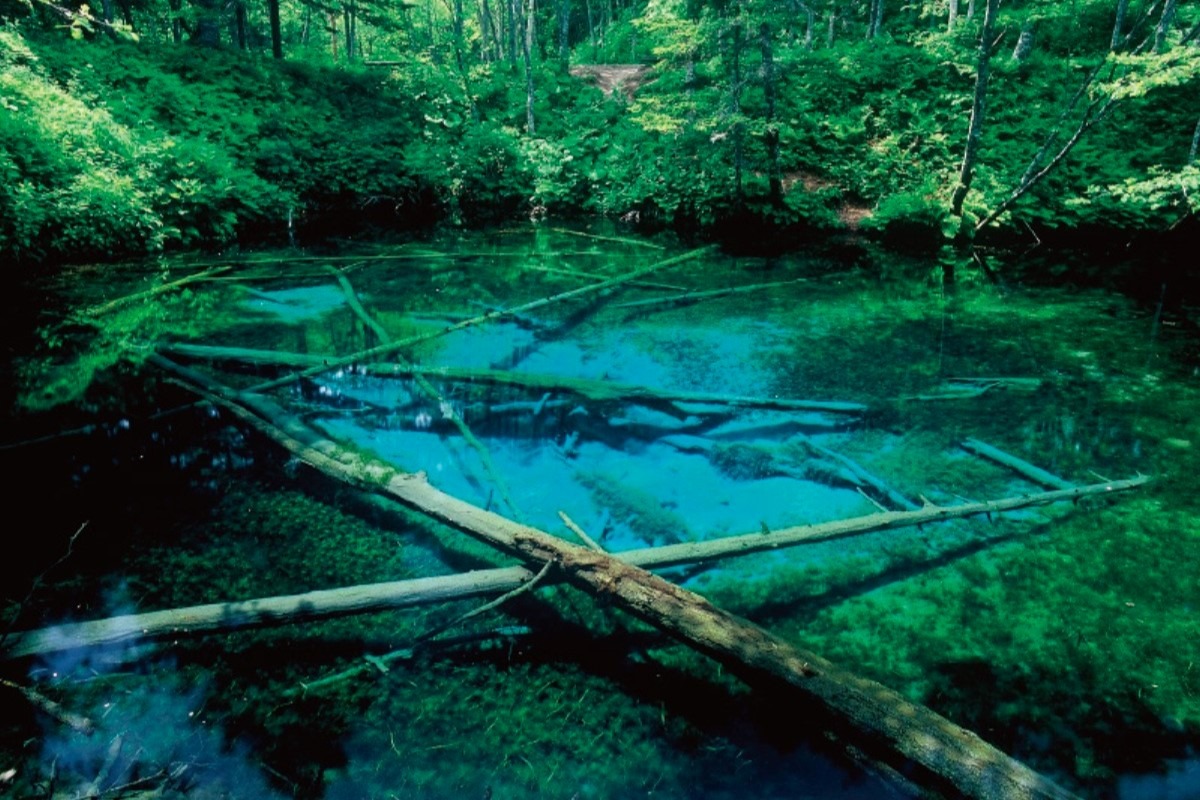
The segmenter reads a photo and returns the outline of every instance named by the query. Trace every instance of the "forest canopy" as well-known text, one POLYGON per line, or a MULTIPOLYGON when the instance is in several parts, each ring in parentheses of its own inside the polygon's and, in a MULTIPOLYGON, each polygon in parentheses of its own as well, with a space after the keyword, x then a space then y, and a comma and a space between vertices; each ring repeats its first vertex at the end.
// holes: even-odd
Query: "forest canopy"
POLYGON ((438 222, 473 225, 520 217, 610 216, 649 230, 668 227, 719 239, 754 231, 787 236, 852 229, 908 246, 935 246, 950 239, 1079 241, 1195 231, 1200 192, 1200 11, 1193 2, 1120 0, 810 0, 321 0, 105 0, 99 8, 44 0, 0 0, 0 254, 24 263, 314 237, 371 227, 423 228, 438 222), (635 79, 608 92, 596 65, 628 65, 635 79))

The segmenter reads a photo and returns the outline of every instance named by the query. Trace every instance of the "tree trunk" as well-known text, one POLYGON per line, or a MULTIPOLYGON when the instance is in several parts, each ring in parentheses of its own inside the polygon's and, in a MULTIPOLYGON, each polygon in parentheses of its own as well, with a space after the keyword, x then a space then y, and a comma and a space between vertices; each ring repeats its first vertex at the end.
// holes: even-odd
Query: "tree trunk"
POLYGON ((527 135, 532 136, 536 135, 535 107, 535 89, 532 59, 532 48, 534 43, 535 27, 535 0, 526 0, 525 12, 525 33, 523 38, 522 53, 526 83, 526 113, 527 135))
POLYGON ((780 167, 780 140, 778 127, 776 123, 776 72, 774 64, 770 29, 768 24, 764 22, 760 27, 760 38, 765 108, 766 131, 764 135, 768 153, 769 197, 773 203, 778 204, 782 201, 782 179, 780 167))
POLYGON ((170 20, 171 34, 173 42, 178 45, 183 42, 183 37, 182 0, 168 0, 168 5, 170 12, 170 20))
POLYGON ((964 729, 880 684, 864 679, 718 608, 705 599, 630 564, 511 521, 440 492, 421 475, 409 475, 313 436, 295 425, 286 431, 235 401, 207 391, 207 398, 224 406, 314 468, 350 485, 387 496, 516 557, 535 570, 552 563, 565 579, 603 601, 610 602, 715 659, 754 686, 785 687, 797 693, 807 712, 817 712, 816 722, 924 786, 976 798, 1065 800, 1074 796, 964 729))
POLYGON ((558 21, 559 25, 558 36, 559 63, 561 72, 565 74, 569 71, 570 53, 570 44, 569 40, 570 28, 571 0, 559 0, 558 7, 558 21))
POLYGON ((961 218, 964 201, 970 189, 981 138, 985 112, 987 88, 993 44, 994 26, 999 0, 987 0, 977 59, 977 74, 973 102, 963 160, 960 169, 958 185, 954 191, 951 203, 951 214, 961 218))
POLYGON ((1011 57, 1018 63, 1024 62, 1032 52, 1034 46, 1036 27, 1037 23, 1036 19, 1030 18, 1024 21, 1016 44, 1011 57))
POLYGON ((343 6, 343 18, 345 41, 345 53, 347 61, 352 61, 358 56, 357 47, 357 15, 355 5, 347 0, 343 6))
POLYGON ((1160 19, 1155 31, 1154 42, 1154 48, 1156 52, 1162 53, 1169 49, 1167 42, 1167 37, 1174 20, 1176 10, 1177 0, 1166 0, 1161 14, 1160 19))
POLYGON ((967 15, 967 20, 971 20, 975 17, 976 4, 976 0, 968 0, 967 15))
POLYGON ((245 4, 241 0, 237 0, 234 5, 234 36, 238 49, 243 52, 249 50, 248 37, 247 10, 245 4))
POLYGON ((883 11, 883 0, 870 0, 868 21, 866 35, 867 40, 876 38, 880 34, 883 11))
POLYGON ((741 119, 741 103, 742 81, 740 55, 742 44, 742 30, 740 21, 734 21, 729 29, 730 49, 730 112, 733 119, 732 131, 735 206, 739 211, 744 203, 744 125, 741 119))
POLYGON ((215 0, 195 0, 194 5, 196 17, 190 43, 203 47, 215 48, 220 46, 221 40, 220 10, 215 0))
POLYGON ((836 30, 836 23, 838 18, 837 11, 837 0, 830 0, 827 15, 827 39, 826 44, 827 48, 833 48, 835 42, 836 30))
POLYGON ((957 24, 959 5, 959 0, 949 0, 949 6, 947 30, 948 34, 953 32, 957 24))
POLYGON ((1111 40, 1110 49, 1116 52, 1121 46, 1125 36, 1124 30, 1124 23, 1128 8, 1129 0, 1117 0, 1114 24, 1111 40))
POLYGON ((1198 152, 1200 149, 1200 121, 1199 119, 1195 128, 1187 162, 1188 165, 1192 165, 1196 163, 1198 152))
POLYGON ((283 52, 280 9, 280 0, 267 0, 272 53, 273 57, 278 60, 283 59, 283 52))

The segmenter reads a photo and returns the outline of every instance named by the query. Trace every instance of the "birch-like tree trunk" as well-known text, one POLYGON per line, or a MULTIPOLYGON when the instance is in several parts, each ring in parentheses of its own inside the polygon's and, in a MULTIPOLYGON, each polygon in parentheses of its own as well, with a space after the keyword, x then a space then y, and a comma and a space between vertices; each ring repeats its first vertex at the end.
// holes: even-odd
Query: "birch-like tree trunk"
POLYGON ((780 168, 780 142, 779 131, 776 119, 776 72, 774 62, 770 26, 765 22, 759 27, 765 107, 766 129, 764 137, 769 159, 769 191, 772 202, 777 203, 782 200, 782 180, 780 168))
POLYGON ((952 33, 957 25, 959 6, 959 0, 949 0, 949 5, 947 29, 947 33, 952 33))
POLYGON ((977 74, 972 107, 963 159, 960 169, 958 184, 953 193, 951 204, 951 214, 961 218, 964 200, 969 192, 977 159, 982 134, 986 105, 987 87, 990 71, 990 64, 993 48, 994 24, 1000 0, 987 0, 983 25, 981 31, 977 62, 977 74))
POLYGON ((1129 0, 1118 0, 1115 13, 1114 24, 1111 40, 1110 49, 1114 51, 1118 50, 1124 38, 1124 23, 1128 8, 1129 0))
POLYGON ((532 50, 535 32, 535 0, 526 0, 524 21, 525 27, 522 49, 522 53, 526 82, 526 118, 528 135, 533 136, 536 132, 536 127, 534 110, 535 100, 535 90, 532 61, 532 50))
POLYGON ((569 39, 571 6, 570 0, 559 0, 558 9, 558 21, 559 25, 558 38, 559 61, 561 70, 564 74, 568 72, 570 55, 569 39))
POLYGON ((1031 17, 1027 19, 1023 22, 1019 37, 1012 54, 1013 59, 1019 63, 1024 62, 1033 51, 1036 30, 1037 20, 1031 17))
POLYGON ((1174 20, 1176 10, 1177 0, 1166 0, 1161 14, 1160 19, 1155 31, 1154 44, 1155 51, 1159 53, 1165 52, 1168 48, 1167 41, 1167 37, 1174 20))

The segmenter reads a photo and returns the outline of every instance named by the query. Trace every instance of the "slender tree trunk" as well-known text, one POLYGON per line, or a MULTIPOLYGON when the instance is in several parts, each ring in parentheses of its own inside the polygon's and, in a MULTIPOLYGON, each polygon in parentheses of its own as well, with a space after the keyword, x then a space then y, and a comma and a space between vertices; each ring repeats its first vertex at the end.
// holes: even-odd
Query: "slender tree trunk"
POLYGON ((1013 59, 1019 63, 1025 61, 1032 52, 1034 45, 1037 21, 1032 18, 1024 20, 1019 37, 1012 54, 1013 59))
MULTIPOLYGON (((283 59, 283 53, 280 10, 279 0, 268 0, 267 4, 268 8, 270 33, 272 50, 272 54, 275 59, 283 59)), ((308 17, 306 14, 305 27, 305 34, 307 33, 308 17)))
POLYGON ((951 203, 951 213, 961 218, 964 201, 970 189, 982 133, 986 104, 987 88, 993 44, 995 18, 1000 0, 987 0, 977 59, 977 75, 972 108, 964 154, 960 170, 958 185, 954 191, 951 203))
POLYGON ((175 44, 180 44, 183 40, 183 23, 181 15, 182 11, 182 4, 181 0, 169 0, 168 4, 171 16, 171 31, 172 39, 175 44))
POLYGON ((804 49, 811 52, 814 48, 815 11, 810 3, 804 3, 801 7, 806 16, 806 27, 804 43, 804 49))
POLYGON ((501 49, 495 19, 492 13, 489 0, 480 0, 480 25, 483 42, 481 56, 485 62, 498 60, 501 49))
POLYGON ((1158 26, 1156 27, 1154 41, 1154 48, 1156 52, 1160 53, 1164 52, 1168 49, 1167 38, 1175 17, 1177 0, 1166 0, 1163 8, 1158 26))
POLYGON ((239 50, 244 51, 248 50, 248 39, 247 10, 245 4, 242 0, 237 0, 234 4, 234 39, 239 50))
POLYGON ((760 27, 760 39, 765 110, 766 131, 764 137, 768 152, 769 164, 769 197, 774 204, 782 201, 782 182, 780 170, 780 144, 779 131, 776 122, 776 72, 774 63, 770 27, 765 21, 760 27))
POLYGON ((1110 49, 1114 51, 1118 50, 1124 37, 1124 23, 1128 8, 1129 0, 1117 0, 1117 4, 1111 42, 1110 49))
POLYGON ((571 0, 559 0, 558 9, 558 21, 559 25, 558 36, 560 71, 565 74, 569 71, 570 48, 569 36, 570 28, 571 0))
POLYGON ((733 119, 732 133, 733 139, 733 156, 735 199, 735 205, 740 210, 744 201, 743 177, 744 167, 744 126, 741 120, 741 101, 742 84, 740 54, 742 43, 742 30, 740 21, 735 21, 730 28, 731 50, 731 77, 730 108, 733 119))
POLYGON ((881 24, 883 12, 883 0, 869 0, 869 12, 866 36, 867 39, 874 39, 879 35, 881 28, 881 24))
POLYGON ((1192 165, 1196 163, 1198 152, 1200 149, 1200 121, 1199 119, 1195 128, 1188 158, 1188 165, 1192 165))
POLYGON ((949 0, 949 9, 947 29, 948 33, 952 33, 957 25, 959 5, 959 0, 949 0))
POLYGON ((357 8, 352 0, 345 0, 343 8, 346 56, 347 61, 352 61, 360 56, 358 43, 357 20, 357 8))
POLYGON ((976 4, 976 0, 968 0, 967 15, 967 20, 972 20, 975 15, 976 4))
POLYGON ((336 13, 332 11, 326 13, 327 29, 331 51, 332 61, 337 62, 339 55, 339 42, 338 19, 336 13))
POLYGON ((596 60, 598 51, 597 46, 597 40, 592 13, 591 0, 585 0, 585 8, 587 19, 589 39, 592 55, 592 61, 596 60))
POLYGON ((827 15, 827 39, 826 44, 827 48, 833 48, 835 42, 836 28, 836 23, 838 18, 837 9, 837 0, 830 0, 827 15))
POLYGON ((515 72, 518 56, 518 42, 519 38, 517 29, 520 20, 519 5, 520 0, 507 0, 506 7, 506 14, 508 22, 508 50, 510 65, 515 72))
POLYGON ((526 0, 525 13, 525 32, 522 51, 526 83, 526 118, 528 135, 535 136, 536 128, 534 109, 535 101, 535 90, 532 60, 532 49, 534 42, 535 29, 534 25, 535 5, 535 0, 526 0))

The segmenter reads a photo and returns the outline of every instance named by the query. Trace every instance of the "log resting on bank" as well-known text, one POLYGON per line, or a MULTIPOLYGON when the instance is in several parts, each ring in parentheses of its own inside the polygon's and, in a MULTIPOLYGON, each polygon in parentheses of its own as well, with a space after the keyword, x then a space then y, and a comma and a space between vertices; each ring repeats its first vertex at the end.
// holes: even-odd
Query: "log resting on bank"
POLYGON ((1071 793, 985 742, 981 738, 882 685, 853 674, 720 609, 700 597, 642 569, 512 521, 445 494, 429 484, 424 475, 411 475, 337 445, 290 419, 267 399, 234 393, 157 355, 150 360, 191 382, 208 400, 218 403, 310 465, 332 478, 397 500, 455 529, 466 533, 539 568, 552 561, 573 584, 628 611, 731 668, 751 683, 784 684, 798 691, 805 710, 828 718, 829 725, 877 758, 901 769, 928 788, 979 798, 1071 798, 1071 793))

